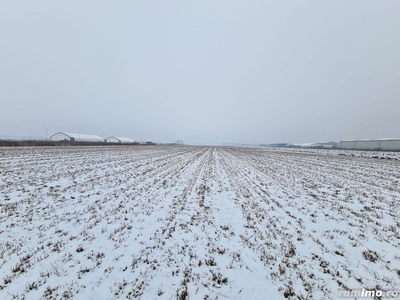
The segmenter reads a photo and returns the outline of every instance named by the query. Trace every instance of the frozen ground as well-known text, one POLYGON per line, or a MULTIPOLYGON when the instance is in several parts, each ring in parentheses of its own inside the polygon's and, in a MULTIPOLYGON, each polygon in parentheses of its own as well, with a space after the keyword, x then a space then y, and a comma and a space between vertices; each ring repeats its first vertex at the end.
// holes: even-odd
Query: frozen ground
POLYGON ((205 147, 120 147, 0 148, 0 299, 113 299, 117 298, 177 299, 336 299, 338 288, 400 288, 400 162, 396 159, 379 159, 363 156, 329 154, 325 151, 297 152, 260 149, 205 147))

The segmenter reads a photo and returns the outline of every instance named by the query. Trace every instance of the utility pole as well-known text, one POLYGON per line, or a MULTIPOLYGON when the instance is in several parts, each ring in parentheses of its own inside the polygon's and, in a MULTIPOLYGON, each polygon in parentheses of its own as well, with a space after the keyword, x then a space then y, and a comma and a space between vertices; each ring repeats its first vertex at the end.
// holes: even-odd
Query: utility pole
POLYGON ((48 139, 47 128, 45 128, 46 132, 46 142, 48 139))

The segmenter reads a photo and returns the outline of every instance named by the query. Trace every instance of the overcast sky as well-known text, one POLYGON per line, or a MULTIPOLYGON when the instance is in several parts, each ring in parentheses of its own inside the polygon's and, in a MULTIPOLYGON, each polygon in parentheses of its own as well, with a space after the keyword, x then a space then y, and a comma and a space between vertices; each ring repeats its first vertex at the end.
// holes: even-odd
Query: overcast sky
POLYGON ((196 1, 181 0, 163 1, 26 1, 0 0, 0 135, 45 135, 47 127, 49 136, 58 131, 131 137, 137 140, 168 142, 180 139, 188 144, 228 142, 254 143, 338 141, 342 139, 400 137, 400 1, 265 1, 206 0, 196 1))

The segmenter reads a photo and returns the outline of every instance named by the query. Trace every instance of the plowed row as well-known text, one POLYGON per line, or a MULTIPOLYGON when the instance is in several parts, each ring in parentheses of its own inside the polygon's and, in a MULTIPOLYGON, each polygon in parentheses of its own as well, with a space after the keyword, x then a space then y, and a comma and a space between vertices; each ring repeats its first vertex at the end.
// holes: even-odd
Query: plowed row
POLYGON ((391 289, 400 287, 400 161, 313 152, 309 153, 258 149, 214 147, 108 147, 14 148, 0 148, 0 299, 127 299, 218 299, 335 299, 338 289, 370 288, 391 289))

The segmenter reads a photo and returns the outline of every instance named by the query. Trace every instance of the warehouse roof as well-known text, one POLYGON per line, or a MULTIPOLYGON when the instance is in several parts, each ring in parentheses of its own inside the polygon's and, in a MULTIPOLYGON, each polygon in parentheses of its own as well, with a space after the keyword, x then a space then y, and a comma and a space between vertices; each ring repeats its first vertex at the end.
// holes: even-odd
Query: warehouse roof
POLYGON ((350 140, 341 140, 341 142, 358 142, 367 141, 365 142, 370 141, 400 141, 400 138, 381 138, 379 139, 366 139, 350 140))
POLYGON ((76 133, 63 133, 65 134, 76 139, 88 139, 99 140, 103 140, 103 138, 99 136, 95 135, 84 134, 76 133))
POLYGON ((109 136, 111 137, 109 137, 105 140, 111 139, 109 138, 114 138, 118 140, 122 143, 133 143, 136 141, 130 138, 122 137, 109 136))
POLYGON ((85 134, 75 133, 57 132, 57 133, 51 136, 50 137, 54 136, 58 134, 62 134, 79 141, 80 140, 84 140, 89 141, 87 140, 94 141, 104 141, 104 140, 101 136, 85 134))

